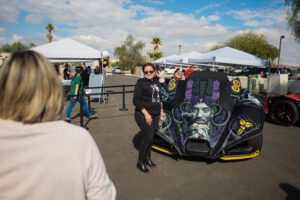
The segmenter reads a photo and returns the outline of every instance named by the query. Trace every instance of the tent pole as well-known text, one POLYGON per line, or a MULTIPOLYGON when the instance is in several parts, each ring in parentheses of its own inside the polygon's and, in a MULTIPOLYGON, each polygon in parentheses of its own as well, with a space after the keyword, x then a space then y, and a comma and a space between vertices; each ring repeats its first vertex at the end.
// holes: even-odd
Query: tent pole
POLYGON ((103 75, 103 52, 101 50, 101 71, 103 75))

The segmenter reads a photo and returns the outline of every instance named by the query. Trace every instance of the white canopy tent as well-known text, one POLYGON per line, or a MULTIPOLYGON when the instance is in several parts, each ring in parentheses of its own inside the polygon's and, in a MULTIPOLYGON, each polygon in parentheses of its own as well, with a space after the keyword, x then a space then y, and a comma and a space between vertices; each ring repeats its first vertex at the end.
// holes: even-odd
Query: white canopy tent
POLYGON ((196 58, 202 55, 203 55, 203 54, 196 51, 192 51, 192 52, 185 53, 181 55, 181 63, 179 64, 187 64, 185 65, 189 64, 188 61, 190 59, 196 58))
POLYGON ((182 60, 182 56, 180 55, 175 54, 167 57, 166 58, 166 62, 169 63, 180 63, 182 60))
POLYGON ((196 58, 202 55, 203 54, 196 51, 192 51, 192 52, 185 53, 181 55, 175 54, 165 57, 159 59, 155 61, 152 62, 155 64, 188 64, 188 59, 195 58, 196 58))
POLYGON ((107 51, 102 51, 102 52, 90 47, 76 41, 70 38, 66 38, 58 41, 53 42, 32 48, 31 50, 35 51, 39 53, 40 53, 46 57, 52 62, 85 62, 93 60, 98 60, 102 58, 106 57, 110 55, 107 51))
MULTIPOLYGON (((35 51, 43 55, 47 58, 53 63, 74 62, 88 62, 102 59, 111 55, 106 51, 102 51, 102 52, 90 47, 76 41, 70 38, 66 38, 58 41, 53 42, 32 48, 31 50, 35 51)), ((99 87, 104 85, 104 74, 91 74, 89 83, 89 87, 99 87)), ((66 86, 71 84, 71 80, 62 80, 62 85, 66 86)), ((100 89, 92 92, 99 93, 100 89)), ((99 102, 102 97, 98 95, 99 97, 99 102)))
POLYGON ((175 54, 165 57, 159 58, 158 60, 151 62, 154 64, 175 64, 181 62, 182 59, 180 55, 175 54))
POLYGON ((212 65, 219 64, 225 64, 236 65, 252 67, 262 68, 266 68, 268 65, 268 61, 255 56, 245 52, 232 48, 228 47, 224 47, 224 48, 219 49, 205 53, 197 57, 188 59, 188 63, 193 65, 209 63, 214 64, 212 65))

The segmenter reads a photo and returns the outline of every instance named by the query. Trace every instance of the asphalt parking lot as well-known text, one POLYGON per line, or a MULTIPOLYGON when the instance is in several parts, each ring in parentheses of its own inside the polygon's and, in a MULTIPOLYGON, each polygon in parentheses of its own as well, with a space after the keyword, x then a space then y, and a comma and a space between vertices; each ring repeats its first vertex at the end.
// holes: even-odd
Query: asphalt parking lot
MULTIPOLYGON (((284 127, 265 122, 264 133, 264 137, 262 153, 259 157, 249 160, 230 162, 223 162, 219 161, 211 162, 207 160, 195 159, 183 159, 177 160, 162 154, 155 152, 153 154, 153 159, 158 166, 148 174, 144 174, 136 169, 136 164, 138 151, 135 147, 136 140, 139 130, 134 120, 133 116, 134 108, 131 102, 132 94, 126 94, 126 106, 129 111, 119 111, 121 104, 121 95, 110 95, 107 104, 100 104, 93 102, 91 105, 97 112, 99 119, 92 120, 88 124, 89 130, 98 145, 104 159, 109 174, 117 189, 117 199, 130 200, 166 200, 183 199, 187 200, 212 199, 268 199, 272 200, 281 199, 300 199, 300 127, 284 127)), ((127 76, 115 75, 106 77, 104 85, 136 84, 136 78, 127 76)), ((72 123, 79 124, 79 118, 75 118, 72 123)), ((114 91, 120 91, 120 89, 113 88, 114 91)))

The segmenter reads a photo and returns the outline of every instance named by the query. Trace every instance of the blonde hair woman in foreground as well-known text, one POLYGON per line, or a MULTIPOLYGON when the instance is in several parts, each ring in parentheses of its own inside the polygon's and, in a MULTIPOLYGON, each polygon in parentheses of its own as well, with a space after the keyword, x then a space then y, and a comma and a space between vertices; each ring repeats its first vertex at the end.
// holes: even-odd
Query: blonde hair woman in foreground
POLYGON ((0 68, 0 179, 0 199, 44 200, 65 199, 73 200, 96 199, 115 199, 116 195, 115 187, 109 178, 102 158, 94 141, 88 132, 84 129, 60 120, 63 109, 63 100, 60 82, 53 67, 44 57, 37 53, 32 51, 16 52, 10 56, 0 68))

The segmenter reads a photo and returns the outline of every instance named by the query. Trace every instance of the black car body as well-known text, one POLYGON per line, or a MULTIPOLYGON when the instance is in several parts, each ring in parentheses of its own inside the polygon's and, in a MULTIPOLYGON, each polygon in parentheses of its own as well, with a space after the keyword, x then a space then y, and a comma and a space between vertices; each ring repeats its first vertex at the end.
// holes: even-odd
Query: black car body
POLYGON ((264 112, 262 103, 252 95, 249 91, 241 89, 241 83, 237 78, 230 83, 225 73, 215 72, 199 72, 195 71, 187 80, 179 81, 173 79, 169 81, 168 85, 162 86, 162 92, 164 109, 166 116, 160 120, 159 129, 154 140, 153 149, 169 154, 184 156, 183 155, 205 157, 215 159, 231 160, 247 158, 251 158, 259 155, 262 145, 262 132, 264 124, 264 112))

